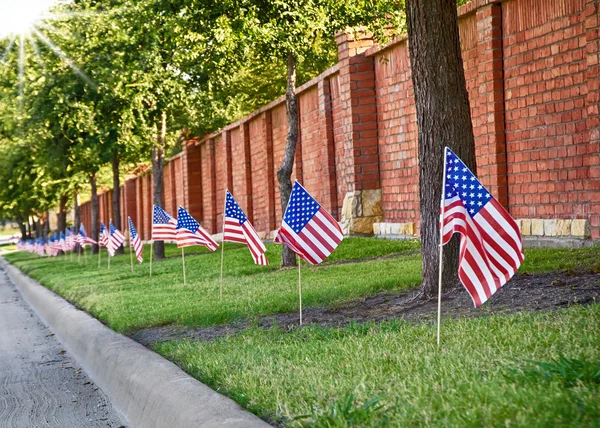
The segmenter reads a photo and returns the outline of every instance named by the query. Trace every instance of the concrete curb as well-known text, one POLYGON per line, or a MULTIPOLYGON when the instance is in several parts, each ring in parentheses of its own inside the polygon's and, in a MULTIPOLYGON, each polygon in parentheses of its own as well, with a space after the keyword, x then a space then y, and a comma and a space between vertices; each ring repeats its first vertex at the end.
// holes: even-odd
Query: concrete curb
POLYGON ((41 318, 58 337, 61 342, 83 367, 87 373, 106 394, 131 427, 160 427, 171 428, 204 427, 227 427, 262 428, 270 426, 254 415, 243 410, 237 403, 221 395, 189 376, 174 364, 132 340, 111 330, 86 313, 77 309, 69 303, 27 276, 0 257, 0 264, 26 300, 41 318))

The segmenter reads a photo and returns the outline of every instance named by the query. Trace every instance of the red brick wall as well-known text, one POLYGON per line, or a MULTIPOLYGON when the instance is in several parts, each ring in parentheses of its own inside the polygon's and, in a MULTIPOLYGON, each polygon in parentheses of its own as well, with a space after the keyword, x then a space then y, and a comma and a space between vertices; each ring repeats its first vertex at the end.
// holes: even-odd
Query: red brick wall
MULTIPOLYGON (((474 0, 459 9, 459 35, 475 136, 479 178, 516 218, 583 218, 591 220, 593 238, 600 238, 600 81, 599 0, 508 0, 501 3, 490 0, 474 0)), ((300 114, 300 137, 292 179, 298 178, 325 208, 338 218, 347 191, 381 188, 385 222, 419 222, 417 130, 407 41, 399 39, 384 47, 374 46, 369 34, 338 35, 339 64, 297 89, 300 114)), ((165 207, 174 216, 177 205, 186 205, 211 232, 221 231, 224 191, 228 187, 259 231, 266 232, 279 226, 282 214, 276 172, 283 158, 287 128, 284 96, 221 131, 189 143, 186 152, 173 158, 165 169, 165 207)), ((134 197, 138 223, 145 239, 149 238, 151 195, 150 176, 136 179, 125 199, 134 197)), ((110 193, 102 198, 101 216, 111 213, 110 193)), ((81 209, 88 215, 87 203, 81 209)))

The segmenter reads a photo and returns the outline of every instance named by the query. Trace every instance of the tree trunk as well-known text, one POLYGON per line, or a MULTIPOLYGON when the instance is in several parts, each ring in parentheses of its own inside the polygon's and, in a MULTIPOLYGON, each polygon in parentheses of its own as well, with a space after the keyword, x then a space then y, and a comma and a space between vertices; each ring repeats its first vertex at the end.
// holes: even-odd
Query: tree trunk
MULTIPOLYGON (((284 212, 288 204, 292 189, 291 175, 293 170, 299 131, 298 126, 299 121, 298 114, 298 102, 296 92, 296 56, 294 52, 289 52, 287 58, 286 110, 288 127, 285 152, 283 162, 277 172, 277 176, 279 184, 282 212, 284 212)), ((296 261, 295 253, 285 245, 282 248, 282 267, 296 266, 296 261)))
MULTIPOLYGON (((123 225, 121 221, 120 202, 120 181, 119 166, 120 162, 119 155, 118 151, 115 149, 113 153, 112 163, 113 179, 113 189, 112 200, 114 217, 113 220, 116 227, 123 231, 123 225)), ((124 249, 122 245, 116 250, 116 254, 124 254, 124 249)))
POLYGON ((45 214, 45 216, 43 220, 42 219, 43 223, 42 230, 44 231, 42 232, 44 237, 48 237, 48 236, 50 233, 50 213, 48 209, 45 214))
MULTIPOLYGON (((154 205, 163 208, 163 182, 164 160, 164 153, 166 141, 167 123, 167 114, 163 111, 161 115, 161 121, 157 131, 157 139, 152 151, 152 163, 153 185, 153 193, 154 205)), ((156 241, 154 244, 154 258, 157 260, 164 259, 164 241, 156 241)))
POLYGON ((28 238, 27 235, 27 230, 26 226, 24 222, 23 216, 21 214, 17 214, 16 217, 17 221, 21 234, 21 238, 22 240, 26 240, 28 238))
MULTIPOLYGON (((81 211, 79 201, 79 194, 75 192, 74 201, 74 228, 73 232, 76 236, 79 232, 79 231, 81 223, 81 211)), ((77 244, 75 250, 79 253, 81 248, 77 244)))
POLYGON ((62 195, 60 196, 59 207, 59 212, 57 217, 58 223, 58 231, 64 233, 66 229, 66 219, 67 215, 66 211, 66 207, 68 200, 68 196, 66 195, 62 195))
MULTIPOLYGON (((456 0, 406 0, 409 49, 418 125, 418 153, 420 180, 421 237, 422 243, 423 273, 422 290, 425 298, 436 296, 438 285, 439 251, 439 221, 445 145, 450 147, 475 174, 475 153, 474 138, 459 39, 456 0)), ((457 274, 458 246, 458 236, 444 247, 443 274, 443 289, 450 289, 460 285, 457 274)))
MULTIPOLYGON (((90 174, 91 195, 91 206, 92 210, 91 215, 91 231, 86 231, 92 239, 98 242, 99 226, 99 206, 97 190, 96 173, 90 174)), ((91 254, 97 254, 98 249, 98 245, 92 245, 91 254)))

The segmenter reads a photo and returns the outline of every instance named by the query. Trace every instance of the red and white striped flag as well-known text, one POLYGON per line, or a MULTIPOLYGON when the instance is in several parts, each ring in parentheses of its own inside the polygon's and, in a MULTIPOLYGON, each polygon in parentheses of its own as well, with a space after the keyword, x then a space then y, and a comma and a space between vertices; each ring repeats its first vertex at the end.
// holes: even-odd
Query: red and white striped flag
POLYGON ((109 231, 103 223, 104 222, 100 222, 100 229, 98 245, 102 247, 107 247, 110 236, 109 231))
POLYGON ((444 193, 442 197, 442 244, 448 243, 455 232, 461 234, 458 276, 471 296, 476 308, 486 301, 514 275, 524 259, 522 240, 518 225, 505 209, 478 180, 465 164, 449 148, 445 148, 444 193))
POLYGON ((179 207, 177 222, 177 243, 179 248, 188 246, 199 245, 207 247, 210 251, 214 251, 218 248, 218 244, 212 237, 183 207, 179 207))
POLYGON ((223 242, 235 242, 242 243, 247 245, 254 260, 255 264, 262 265, 269 265, 265 255, 266 250, 265 246, 252 225, 229 191, 226 189, 226 199, 224 219, 223 242))
POLYGON ((285 212, 282 224, 273 242, 286 245, 296 253, 304 260, 311 264, 315 265, 320 263, 331 254, 343 239, 343 233, 337 221, 313 199, 311 195, 296 181, 293 187, 289 202, 285 212))
POLYGON ((109 254, 112 258, 114 256, 117 249, 124 243, 125 237, 121 231, 119 231, 113 224, 111 219, 109 225, 110 234, 108 242, 106 247, 109 254))
POLYGON ((177 221, 164 210, 161 207, 154 205, 153 212, 152 230, 151 237, 152 241, 168 240, 173 241, 177 240, 177 234, 176 229, 177 225, 177 221))
POLYGON ((138 262, 141 263, 143 262, 143 245, 139 236, 130 217, 128 217, 129 228, 130 236, 130 246, 134 249, 138 262))

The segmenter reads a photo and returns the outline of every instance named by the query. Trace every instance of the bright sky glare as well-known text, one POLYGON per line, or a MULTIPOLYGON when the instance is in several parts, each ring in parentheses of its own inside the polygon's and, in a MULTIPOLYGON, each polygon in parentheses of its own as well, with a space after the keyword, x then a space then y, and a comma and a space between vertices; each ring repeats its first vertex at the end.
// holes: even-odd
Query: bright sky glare
POLYGON ((57 3, 57 0, 0 0, 0 39, 8 37, 12 35, 17 35, 27 33, 32 26, 49 10, 51 6, 57 3))

